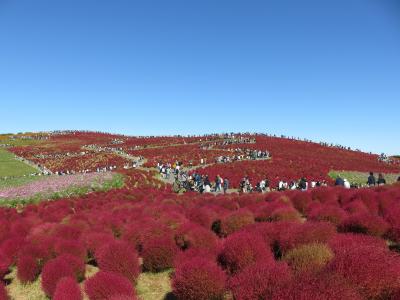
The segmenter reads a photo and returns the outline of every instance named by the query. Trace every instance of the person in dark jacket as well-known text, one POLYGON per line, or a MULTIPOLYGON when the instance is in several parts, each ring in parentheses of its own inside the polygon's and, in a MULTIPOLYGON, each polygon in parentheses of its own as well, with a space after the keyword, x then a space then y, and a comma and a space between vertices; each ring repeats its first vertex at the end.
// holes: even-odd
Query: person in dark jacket
POLYGON ((375 186, 376 184, 376 180, 374 175, 373 172, 370 172, 370 174, 368 178, 367 184, 370 186, 375 186))
POLYGON ((335 182, 335 186, 344 186, 344 180, 339 176, 338 175, 335 182))
POLYGON ((226 178, 224 178, 223 185, 223 191, 225 195, 226 193, 229 188, 229 180, 226 178))
POLYGON ((400 182, 400 175, 397 179, 397 182, 400 182))
POLYGON ((378 186, 381 185, 387 184, 386 183, 386 181, 381 172, 378 176, 378 180, 377 182, 378 186))

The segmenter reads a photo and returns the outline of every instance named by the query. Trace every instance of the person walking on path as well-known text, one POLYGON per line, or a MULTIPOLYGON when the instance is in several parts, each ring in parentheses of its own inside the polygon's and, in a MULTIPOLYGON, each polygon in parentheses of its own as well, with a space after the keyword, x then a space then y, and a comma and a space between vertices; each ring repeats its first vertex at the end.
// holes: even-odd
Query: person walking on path
POLYGON ((370 174, 368 178, 367 183, 370 187, 373 186, 377 185, 376 184, 376 179, 373 173, 374 172, 370 172, 370 174))
POLYGON ((229 188, 229 180, 226 178, 224 178, 223 185, 223 191, 225 195, 226 193, 229 188))
POLYGON ((386 181, 382 173, 379 173, 378 177, 378 181, 377 182, 378 186, 381 185, 385 185, 386 183, 386 181))
POLYGON ((335 186, 344 186, 344 180, 339 176, 338 175, 335 182, 335 186))

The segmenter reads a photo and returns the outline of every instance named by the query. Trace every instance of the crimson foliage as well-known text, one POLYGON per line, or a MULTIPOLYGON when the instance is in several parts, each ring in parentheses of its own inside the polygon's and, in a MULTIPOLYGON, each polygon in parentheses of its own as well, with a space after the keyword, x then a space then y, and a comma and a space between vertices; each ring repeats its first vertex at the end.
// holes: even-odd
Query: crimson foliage
POLYGON ((173 291, 178 300, 207 300, 211 299, 218 300, 223 300, 226 289, 225 287, 226 279, 224 272, 213 262, 203 258, 196 257, 191 260, 189 260, 177 266, 173 279, 173 291))

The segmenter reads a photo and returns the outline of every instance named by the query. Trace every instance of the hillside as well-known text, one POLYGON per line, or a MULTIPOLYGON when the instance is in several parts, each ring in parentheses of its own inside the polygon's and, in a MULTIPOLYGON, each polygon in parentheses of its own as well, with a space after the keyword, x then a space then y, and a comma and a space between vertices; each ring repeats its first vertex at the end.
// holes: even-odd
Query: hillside
POLYGON ((303 176, 309 180, 320 181, 325 180, 330 183, 331 179, 328 174, 332 171, 350 171, 384 173, 400 173, 400 162, 395 159, 391 163, 379 161, 378 155, 352 150, 342 146, 338 146, 273 136, 244 134, 196 136, 184 137, 180 136, 170 137, 130 137, 112 134, 89 132, 55 132, 57 133, 23 134, 3 138, 3 144, 12 152, 18 156, 31 162, 42 168, 52 172, 65 172, 69 171, 80 172, 86 171, 91 172, 101 168, 113 166, 120 170, 127 166, 136 158, 140 157, 144 158, 143 167, 151 169, 156 167, 157 163, 172 164, 179 162, 191 170, 201 167, 200 174, 208 174, 213 180, 217 174, 229 178, 234 186, 238 186, 242 177, 248 174, 255 183, 267 176, 273 186, 281 180, 290 181, 297 181, 303 176), (267 151, 271 159, 259 160, 240 160, 234 159, 224 163, 216 163, 216 158, 240 156, 252 150, 261 151, 267 151))

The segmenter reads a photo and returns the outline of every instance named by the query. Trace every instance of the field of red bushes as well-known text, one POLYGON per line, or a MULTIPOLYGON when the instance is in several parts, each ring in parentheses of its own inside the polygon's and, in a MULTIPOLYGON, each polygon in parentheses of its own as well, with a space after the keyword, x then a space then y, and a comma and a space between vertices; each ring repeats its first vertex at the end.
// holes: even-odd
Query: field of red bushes
POLYGON ((216 164, 196 170, 213 178, 218 174, 229 179, 235 187, 244 175, 249 175, 253 182, 267 176, 273 186, 277 180, 296 180, 302 176, 310 180, 327 180, 329 170, 389 172, 395 173, 400 170, 397 162, 390 164, 379 162, 376 155, 303 141, 255 135, 255 143, 226 145, 221 144, 222 136, 192 137, 147 137, 139 138, 99 133, 67 132, 8 149, 19 156, 53 170, 86 169, 94 170, 105 165, 116 165, 125 178, 125 188, 103 192, 94 192, 78 198, 68 198, 15 208, 0 208, 0 300, 8 299, 7 275, 16 269, 17 280, 22 284, 40 281, 41 291, 53 300, 80 300, 87 296, 89 300, 107 300, 140 299, 135 287, 141 273, 157 273, 170 270, 173 299, 183 300, 326 299, 389 299, 400 299, 400 184, 373 188, 351 189, 328 187, 316 188, 305 192, 297 191, 221 195, 189 193, 179 195, 171 192, 171 187, 155 178, 156 172, 152 168, 158 161, 167 162, 181 161, 186 165, 191 162, 196 166, 203 157, 210 162, 220 155, 230 155, 236 148, 269 151, 272 159, 216 164), (128 159, 113 152, 114 148, 134 156, 143 156, 147 161, 143 168, 126 170, 122 168, 128 159), (112 149, 108 151, 85 150, 89 144, 112 149), (200 146, 206 141, 216 145, 212 150, 205 150, 200 146), (99 271, 93 275, 87 272, 88 266, 95 266, 99 271))
POLYGON ((386 164, 378 161, 378 155, 376 155, 355 151, 323 146, 319 144, 283 138, 259 136, 256 136, 256 144, 248 144, 229 146, 223 146, 222 149, 239 147, 253 149, 267 149, 270 153, 273 159, 266 161, 247 161, 237 162, 230 164, 216 164, 200 170, 200 174, 208 174, 210 178, 215 178, 216 175, 229 178, 234 187, 238 187, 241 179, 247 174, 253 182, 258 182, 267 176, 274 187, 280 179, 286 181, 297 180, 303 176, 308 180, 323 180, 330 181, 328 174, 330 170, 342 170, 368 172, 370 171, 388 173, 395 173, 399 172, 400 166, 398 163, 394 164, 386 164))
MULTIPOLYGON (((91 299, 136 299, 135 283, 140 272, 158 272, 172 268, 173 293, 177 299, 331 299, 400 299, 400 258, 398 252, 400 241, 400 185, 372 189, 350 190, 326 187, 306 192, 299 191, 278 193, 215 196, 193 194, 177 195, 165 190, 150 188, 124 189, 101 193, 94 193, 78 198, 72 198, 26 206, 21 212, 10 208, 0 208, 0 275, 3 279, 12 267, 16 266, 18 279, 23 283, 35 281, 41 275, 41 288, 51 299, 82 299, 83 292, 91 299), (84 276, 86 264, 97 266, 101 270, 89 279, 84 276)), ((1 286, 0 299, 7 299, 5 287, 1 286)))
POLYGON ((378 161, 378 155, 334 147, 330 147, 316 143, 291 139, 261 135, 243 135, 243 137, 254 138, 256 143, 246 144, 221 145, 209 150, 202 149, 201 145, 205 143, 219 142, 224 140, 224 136, 215 135, 194 137, 130 137, 103 133, 83 132, 66 132, 68 133, 50 135, 48 139, 34 144, 9 148, 13 152, 19 156, 43 166, 52 171, 81 170, 95 171, 97 167, 114 166, 120 169, 129 161, 125 158, 110 152, 98 152, 83 148, 88 145, 93 145, 118 149, 133 156, 142 156, 148 161, 143 165, 148 168, 155 167, 158 162, 167 163, 181 162, 187 166, 191 164, 195 166, 199 165, 201 159, 205 159, 207 163, 214 163, 216 158, 220 156, 229 156, 235 153, 235 149, 251 149, 264 151, 268 150, 272 158, 266 161, 244 161, 225 164, 215 164, 199 170, 201 174, 208 174, 211 179, 218 175, 229 178, 233 187, 238 187, 240 180, 248 174, 253 182, 258 182, 266 176, 274 186, 281 179, 286 181, 297 180, 304 176, 309 180, 324 180, 331 182, 328 173, 332 170, 339 170, 369 172, 398 173, 400 169, 400 161, 396 160, 391 165, 378 161))

